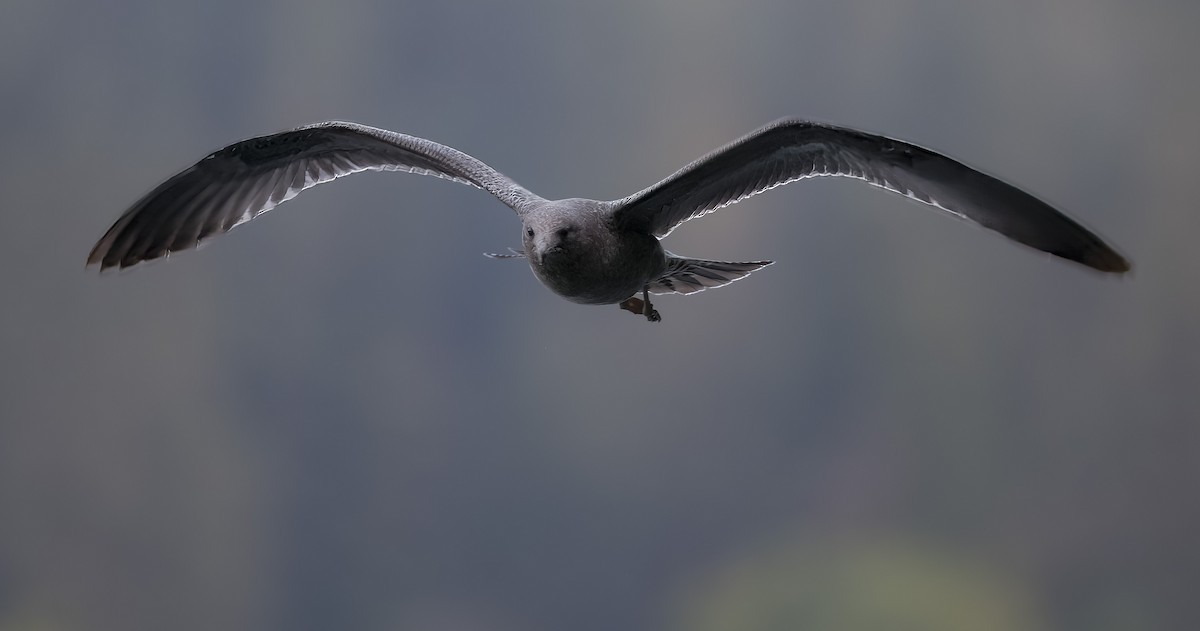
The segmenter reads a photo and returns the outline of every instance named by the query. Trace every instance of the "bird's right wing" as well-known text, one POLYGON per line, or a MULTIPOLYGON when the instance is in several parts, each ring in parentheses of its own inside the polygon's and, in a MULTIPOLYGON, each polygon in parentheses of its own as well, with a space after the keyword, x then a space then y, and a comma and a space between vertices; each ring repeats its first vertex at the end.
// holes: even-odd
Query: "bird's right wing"
POLYGON ((101 265, 101 269, 129 266, 192 247, 208 237, 228 231, 317 184, 362 171, 399 171, 440 177, 485 189, 520 214, 534 201, 541 199, 474 157, 446 146, 416 137, 348 122, 326 122, 238 142, 210 155, 155 188, 124 213, 93 248, 86 263, 101 265))

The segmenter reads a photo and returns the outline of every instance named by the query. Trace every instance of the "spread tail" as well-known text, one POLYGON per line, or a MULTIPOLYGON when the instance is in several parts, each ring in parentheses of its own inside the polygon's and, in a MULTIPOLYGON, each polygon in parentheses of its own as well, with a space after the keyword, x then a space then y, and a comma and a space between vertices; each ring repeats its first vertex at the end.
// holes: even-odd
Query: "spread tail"
POLYGON ((740 262, 728 262, 686 258, 669 255, 667 269, 661 277, 649 284, 649 291, 654 294, 666 294, 671 293, 690 294, 710 288, 723 286, 747 276, 755 271, 772 264, 774 261, 740 262))

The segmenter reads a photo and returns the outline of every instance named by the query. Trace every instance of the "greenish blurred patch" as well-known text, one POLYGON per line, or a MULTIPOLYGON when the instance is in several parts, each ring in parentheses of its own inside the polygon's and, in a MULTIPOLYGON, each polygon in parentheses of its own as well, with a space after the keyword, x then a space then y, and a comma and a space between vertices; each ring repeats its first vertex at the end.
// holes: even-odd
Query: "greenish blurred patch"
POLYGON ((821 544, 792 542, 768 547, 705 576, 683 595, 676 628, 689 631, 781 631, 785 630, 892 631, 1007 631, 1011 630, 1036 631, 1048 627, 1021 584, 1001 570, 950 550, 904 541, 876 539, 850 540, 821 544))
POLYGON ((28 611, 0 612, 0 631, 59 631, 65 628, 54 619, 42 612, 28 611))

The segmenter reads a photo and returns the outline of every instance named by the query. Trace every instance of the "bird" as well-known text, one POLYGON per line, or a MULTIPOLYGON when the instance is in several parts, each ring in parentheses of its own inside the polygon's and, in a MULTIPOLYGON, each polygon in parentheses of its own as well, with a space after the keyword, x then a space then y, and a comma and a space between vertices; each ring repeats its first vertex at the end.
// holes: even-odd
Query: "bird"
POLYGON ((788 118, 770 123, 694 161, 652 186, 612 202, 579 198, 550 200, 540 197, 478 159, 456 149, 422 138, 351 122, 328 121, 240 141, 212 153, 154 188, 125 211, 90 251, 87 266, 125 268, 190 248, 256 217, 313 186, 361 171, 399 171, 442 178, 483 189, 511 208, 521 222, 522 247, 491 258, 525 260, 540 283, 567 300, 584 304, 615 304, 652 322, 662 321, 649 296, 674 293, 689 294, 726 285, 774 263, 770 261, 729 262, 678 256, 663 248, 660 241, 681 224, 773 188, 807 178, 841 177, 859 180, 988 228, 1017 242, 1104 273, 1120 274, 1130 270, 1130 263, 1094 233, 1035 196, 940 153, 898 139, 816 121, 788 118))

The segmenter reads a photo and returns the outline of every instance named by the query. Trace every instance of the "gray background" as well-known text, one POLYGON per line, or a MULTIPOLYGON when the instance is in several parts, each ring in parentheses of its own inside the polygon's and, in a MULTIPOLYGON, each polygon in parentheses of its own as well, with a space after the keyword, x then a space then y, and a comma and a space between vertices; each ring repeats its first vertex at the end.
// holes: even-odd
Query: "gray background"
POLYGON ((1183 629, 1200 627, 1200 432, 1195 421, 1200 360, 1196 179, 1200 3, 1146 0, 797 2, 793 0, 558 2, 116 2, 5 0, 0 19, 0 110, 6 122, 0 147, 0 354, 0 630, 117 629, 727 630, 788 629, 1183 629), (780 262, 729 288, 659 301, 665 322, 652 326, 615 308, 571 305, 539 286, 524 265, 479 256, 519 244, 519 227, 509 210, 482 192, 430 178, 370 173, 317 189, 193 253, 103 278, 82 266, 90 246, 132 201, 171 174, 233 140, 336 117, 433 138, 476 155, 545 197, 623 197, 762 123, 791 114, 874 130, 938 149, 1031 190, 1098 230, 1135 262, 1132 275, 1112 279, 1044 256, 881 191, 839 180, 789 185, 680 228, 667 243, 681 255, 780 262))

